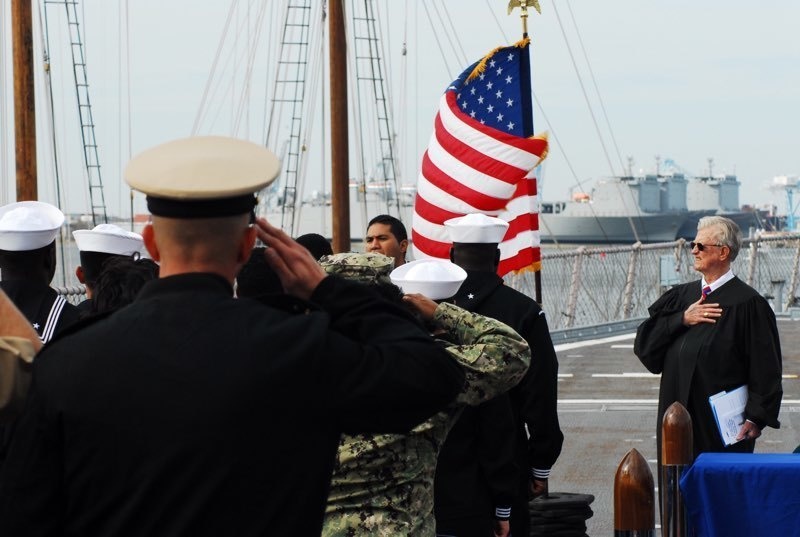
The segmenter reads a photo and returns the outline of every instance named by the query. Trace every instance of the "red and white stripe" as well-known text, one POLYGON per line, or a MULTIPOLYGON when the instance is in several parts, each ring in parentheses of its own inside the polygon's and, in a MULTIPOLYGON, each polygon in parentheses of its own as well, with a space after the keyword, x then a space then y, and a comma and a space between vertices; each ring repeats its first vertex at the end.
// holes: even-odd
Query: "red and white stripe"
POLYGON ((424 155, 418 182, 412 227, 415 258, 449 258, 450 243, 443 221, 477 212, 504 219, 511 224, 500 246, 501 253, 500 274, 537 267, 540 261, 538 223, 538 202, 534 170, 548 150, 547 140, 543 138, 521 138, 481 124, 458 109, 455 92, 451 90, 442 95, 430 143, 424 155))

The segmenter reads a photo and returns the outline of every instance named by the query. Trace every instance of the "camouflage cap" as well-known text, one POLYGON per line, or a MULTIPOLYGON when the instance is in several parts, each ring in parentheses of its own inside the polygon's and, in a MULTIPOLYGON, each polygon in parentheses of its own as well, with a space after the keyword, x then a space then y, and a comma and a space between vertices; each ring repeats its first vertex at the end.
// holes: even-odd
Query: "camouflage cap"
POLYGON ((354 253, 350 252, 323 256, 318 262, 328 274, 335 274, 349 280, 358 281, 364 283, 392 283, 389 276, 394 266, 393 258, 373 253, 354 253))

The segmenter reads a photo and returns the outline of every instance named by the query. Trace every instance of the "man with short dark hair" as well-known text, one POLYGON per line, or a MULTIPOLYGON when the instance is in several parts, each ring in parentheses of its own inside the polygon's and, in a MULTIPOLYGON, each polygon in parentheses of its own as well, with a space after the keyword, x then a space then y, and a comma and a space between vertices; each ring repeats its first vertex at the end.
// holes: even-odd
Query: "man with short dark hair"
POLYGON ((85 285, 87 298, 77 306, 83 316, 93 311, 92 303, 94 292, 95 284, 103 269, 103 264, 110 258, 128 257, 139 256, 143 247, 143 241, 141 235, 133 232, 129 232, 113 224, 100 224, 89 230, 78 230, 71 232, 79 251, 81 264, 75 270, 76 276, 81 283, 85 285))
POLYGON ((375 217, 369 222, 365 239, 365 251, 369 253, 379 253, 395 259, 395 268, 400 266, 406 262, 406 254, 409 243, 406 229, 403 223, 395 217, 386 214, 382 214, 375 217))
POLYGON ((175 140, 142 152, 127 165, 124 176, 131 187, 146 194, 152 221, 142 232, 147 250, 160 265, 159 279, 148 282, 132 304, 51 343, 34 361, 34 380, 0 483, 0 535, 176 535, 207 536, 318 535, 340 433, 406 431, 451 402, 465 381, 463 371, 405 311, 359 285, 326 275, 305 248, 261 218, 250 224, 256 201, 254 194, 269 184, 280 170, 277 158, 259 143, 212 136, 175 140), (265 243, 267 261, 277 273, 285 291, 308 305, 300 315, 252 300, 233 298, 233 280, 250 254, 257 236, 265 243))

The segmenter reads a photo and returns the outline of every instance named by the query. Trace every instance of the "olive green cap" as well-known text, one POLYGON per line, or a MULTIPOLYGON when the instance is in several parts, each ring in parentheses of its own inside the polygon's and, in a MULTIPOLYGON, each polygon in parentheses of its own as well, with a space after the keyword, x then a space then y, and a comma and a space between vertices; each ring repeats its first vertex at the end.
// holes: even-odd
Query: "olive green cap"
POLYGON ((328 274, 334 274, 349 280, 365 283, 392 283, 389 276, 394 266, 394 259, 381 254, 371 253, 356 253, 351 252, 323 256, 318 262, 328 274))

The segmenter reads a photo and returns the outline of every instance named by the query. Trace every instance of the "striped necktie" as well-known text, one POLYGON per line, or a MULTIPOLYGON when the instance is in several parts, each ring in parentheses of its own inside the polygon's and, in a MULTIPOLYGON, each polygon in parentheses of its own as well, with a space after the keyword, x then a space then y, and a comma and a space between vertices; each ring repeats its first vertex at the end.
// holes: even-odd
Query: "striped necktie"
POLYGON ((702 294, 703 298, 707 298, 707 297, 711 292, 712 290, 710 286, 706 285, 706 286, 702 288, 702 294))

